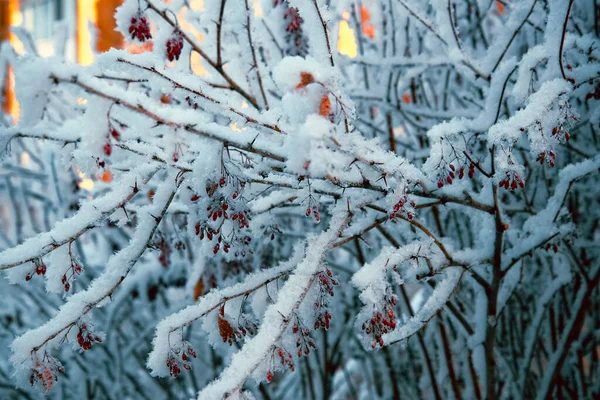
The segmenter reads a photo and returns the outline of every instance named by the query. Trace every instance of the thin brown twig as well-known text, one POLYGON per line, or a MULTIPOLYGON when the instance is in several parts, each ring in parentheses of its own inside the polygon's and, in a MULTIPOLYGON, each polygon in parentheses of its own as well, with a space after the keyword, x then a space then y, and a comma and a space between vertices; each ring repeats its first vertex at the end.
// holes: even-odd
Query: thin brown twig
POLYGON ((158 123, 177 128, 223 143, 225 145, 230 146, 281 162, 285 161, 285 158, 267 150, 256 148, 253 143, 245 144, 236 144, 216 135, 203 131, 197 129, 192 126, 175 123, 164 120, 163 118, 147 110, 141 105, 135 106, 123 100, 107 94, 79 81, 76 75, 69 80, 52 75, 50 78, 57 82, 71 83, 80 87, 90 93, 117 103, 117 104, 144 115, 154 120, 158 123))
POLYGON ((567 27, 569 17, 574 0, 570 0, 569 3, 568 8, 563 26, 563 28, 560 46, 559 51, 559 63, 563 79, 567 80, 564 69, 563 64, 563 50, 567 27))
MULTIPOLYGON (((232 90, 238 93, 252 104, 257 109, 259 108, 255 98, 253 97, 243 89, 227 74, 222 65, 220 65, 207 55, 188 34, 183 31, 180 31, 182 38, 198 53, 207 61, 209 65, 219 73, 227 82, 232 90)), ((161 10, 149 0, 146 0, 148 7, 155 12, 168 23, 175 28, 177 26, 175 21, 172 20, 168 15, 166 10, 161 10)))

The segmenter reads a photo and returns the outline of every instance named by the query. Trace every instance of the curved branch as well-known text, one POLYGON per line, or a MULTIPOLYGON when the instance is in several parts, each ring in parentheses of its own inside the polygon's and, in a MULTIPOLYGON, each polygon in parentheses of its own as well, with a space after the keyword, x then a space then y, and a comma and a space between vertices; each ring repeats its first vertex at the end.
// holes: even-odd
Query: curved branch
POLYGON ((86 290, 73 295, 52 319, 36 329, 29 331, 15 340, 12 347, 13 353, 11 359, 16 369, 21 369, 24 358, 38 351, 52 340, 75 325, 83 315, 88 313, 112 296, 145 251, 155 232, 167 211, 174 197, 180 183, 173 175, 169 175, 166 182, 159 189, 155 195, 153 203, 144 213, 140 212, 140 221, 137 227, 137 234, 133 238, 128 246, 113 256, 109 261, 104 273, 94 280, 86 290))
POLYGON ((95 227, 132 199, 139 192, 138 180, 142 183, 146 183, 156 171, 156 167, 150 168, 144 167, 126 175, 115 189, 104 196, 96 198, 83 204, 77 214, 58 223, 50 231, 31 238, 20 245, 6 250, 0 253, 0 270, 7 270, 25 263, 39 259, 66 244, 72 242, 89 230, 95 227))

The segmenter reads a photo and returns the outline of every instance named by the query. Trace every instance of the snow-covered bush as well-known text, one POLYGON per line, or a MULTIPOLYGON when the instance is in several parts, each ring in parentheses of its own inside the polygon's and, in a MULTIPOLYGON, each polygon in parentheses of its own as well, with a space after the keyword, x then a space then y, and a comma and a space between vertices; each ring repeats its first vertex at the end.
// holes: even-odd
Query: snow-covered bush
POLYGON ((16 396, 33 396, 29 384, 61 397, 237 399, 241 398, 509 398, 592 397, 600 395, 598 364, 600 200, 597 176, 600 166, 600 61, 597 2, 568 0, 476 1, 432 0, 428 1, 204 0, 203 11, 194 11, 188 1, 126 0, 116 13, 118 29, 133 42, 152 42, 151 51, 134 55, 124 50, 110 50, 88 67, 26 55, 12 61, 22 113, 19 124, 0 128, 2 153, 0 265, 12 285, 2 283, 2 343, 13 342, 0 365, 1 390, 17 383, 16 396), (350 58, 336 52, 338 27, 354 28, 358 56, 350 58), (77 185, 82 175, 99 178, 89 193, 77 185), (198 55, 206 72, 196 75, 198 55))

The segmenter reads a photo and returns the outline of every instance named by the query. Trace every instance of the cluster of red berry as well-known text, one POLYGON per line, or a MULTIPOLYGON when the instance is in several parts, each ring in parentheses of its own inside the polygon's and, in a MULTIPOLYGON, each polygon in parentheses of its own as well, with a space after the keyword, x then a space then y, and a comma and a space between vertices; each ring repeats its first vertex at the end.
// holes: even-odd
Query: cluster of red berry
POLYGON ((499 186, 504 188, 508 190, 509 189, 514 190, 518 188, 519 187, 524 188, 525 184, 523 180, 516 172, 512 171, 506 171, 506 175, 505 179, 504 179, 499 182, 499 186))
POLYGON ((130 21, 130 25, 128 30, 131 35, 131 39, 135 38, 141 42, 144 42, 152 38, 150 31, 150 27, 149 22, 145 14, 141 10, 137 10, 139 11, 132 17, 130 21))
POLYGON ((32 278, 34 274, 39 275, 45 275, 47 269, 45 264, 43 263, 41 259, 37 259, 34 263, 35 263, 35 269, 24 277, 26 281, 30 281, 32 278))
POLYGON ((553 253, 557 253, 559 249, 559 244, 553 243, 547 243, 545 247, 545 250, 548 251, 551 249, 555 252, 553 253))
POLYGON ((296 347, 298 348, 298 357, 302 357, 304 355, 310 355, 310 348, 317 349, 314 340, 310 336, 310 330, 307 328, 302 326, 302 323, 296 315, 296 323, 292 327, 292 333, 298 336, 296 343, 296 347))
MULTIPOLYGON (((281 365, 288 368, 293 372, 295 368, 292 355, 282 347, 277 347, 277 346, 273 348, 273 353, 271 362, 273 363, 273 359, 274 359, 276 354, 281 365)), ((273 374, 272 370, 268 370, 266 376, 267 382, 271 382, 273 378, 273 374)))
POLYGON ((274 0, 274 6, 283 5, 286 9, 284 16, 286 23, 286 33, 285 43, 290 43, 293 45, 286 50, 286 53, 290 55, 305 56, 308 52, 308 43, 303 33, 302 27, 303 21, 302 17, 299 14, 298 9, 290 6, 286 0, 274 0))
MULTIPOLYGON (((206 209, 207 210, 208 220, 203 222, 197 222, 195 226, 196 235, 203 241, 205 237, 211 242, 215 235, 217 242, 213 248, 213 253, 216 254, 221 250, 228 254, 233 245, 243 248, 249 246, 251 241, 251 237, 246 235, 238 236, 235 229, 240 230, 250 228, 248 210, 234 210, 234 207, 240 205, 239 201, 235 201, 240 196, 237 189, 230 196, 225 194, 217 195, 218 191, 226 186, 228 181, 226 177, 222 176, 218 183, 214 183, 208 186, 206 190, 208 195, 209 203, 206 209), (234 230, 228 238, 223 237, 221 228, 226 220, 230 220, 237 223, 234 226, 234 230), (216 224, 218 227, 212 227, 216 224)), ((240 255, 246 256, 246 250, 242 250, 234 252, 236 257, 240 255)), ((196 193, 189 199, 193 202, 197 202, 200 198, 196 193)), ((245 182, 238 182, 240 189, 245 186, 245 182)), ((248 250, 251 254, 253 250, 248 250)))
POLYGON ((64 286, 64 291, 67 292, 69 291, 71 286, 70 283, 74 278, 75 276, 79 275, 82 271, 82 267, 76 262, 77 261, 71 260, 71 264, 67 270, 63 275, 61 278, 61 282, 64 286))
POLYGON ((598 83, 594 90, 586 95, 586 100, 589 100, 593 98, 596 100, 600 100, 600 83, 598 83))
POLYGON ((568 142, 570 139, 570 134, 565 128, 563 124, 556 126, 552 129, 552 136, 556 138, 560 141, 563 137, 565 142, 568 142))
POLYGON ((165 238, 163 237, 160 242, 157 246, 160 252, 159 259, 159 261, 162 267, 167 268, 169 264, 170 257, 171 251, 172 253, 171 247, 165 238))
POLYGON ((166 364, 169 369, 170 375, 176 377, 181 373, 181 368, 189 371, 192 368, 190 360, 190 357, 194 358, 198 357, 196 353, 189 343, 183 341, 182 346, 175 350, 170 349, 169 356, 167 360, 166 359, 166 364))
MULTIPOLYGON (((461 166, 457 171, 454 164, 449 164, 448 169, 443 170, 438 176, 438 180, 437 184, 438 188, 442 188, 446 183, 451 185, 456 177, 463 180, 465 173, 465 167, 461 166)), ((471 180, 474 176, 475 172, 475 166, 474 162, 469 164, 468 176, 471 180)))
POLYGON ((175 29, 171 37, 167 40, 166 45, 167 57, 169 61, 178 60, 180 56, 183 46, 183 37, 179 29, 175 29))
POLYGON ((79 329, 77 335, 77 342, 81 349, 85 351, 92 349, 92 343, 96 342, 101 343, 102 339, 98 336, 92 334, 87 325, 84 323, 79 326, 79 329))
POLYGON ((372 336, 371 347, 374 348, 378 345, 382 348, 384 343, 382 336, 394 330, 396 326, 395 313, 393 308, 397 302, 395 295, 388 295, 384 300, 384 304, 383 311, 376 311, 371 318, 363 323, 362 328, 368 336, 372 336))
POLYGON ((108 157, 112 154, 112 150, 111 137, 118 141, 120 140, 120 134, 114 127, 110 127, 109 133, 106 138, 106 141, 103 147, 104 154, 108 157))
POLYGON ((398 215, 405 214, 408 219, 411 220, 414 218, 414 207, 416 206, 416 202, 413 200, 409 201, 405 191, 397 203, 393 207, 392 213, 390 213, 389 218, 392 219, 398 216, 398 215), (405 206, 410 205, 410 209, 405 206))
POLYGON ((319 285, 319 292, 314 305, 316 316, 314 327, 315 330, 322 328, 328 330, 330 325, 330 321, 332 317, 328 309, 329 302, 329 298, 334 296, 334 292, 333 287, 339 285, 339 281, 333 277, 333 272, 329 269, 324 269, 326 270, 316 274, 316 279, 319 285))
POLYGON ((551 167, 555 167, 556 155, 552 150, 548 150, 541 153, 537 156, 536 161, 543 165, 546 160, 550 166, 551 167))
POLYGON ((198 107, 198 105, 195 101, 194 102, 190 96, 188 96, 185 98, 188 104, 188 105, 192 106, 195 111, 198 107))
POLYGON ((314 216, 315 220, 317 223, 321 221, 320 216, 318 205, 316 205, 316 204, 312 206, 312 210, 310 206, 306 208, 306 215, 307 217, 311 215, 311 214, 314 216))

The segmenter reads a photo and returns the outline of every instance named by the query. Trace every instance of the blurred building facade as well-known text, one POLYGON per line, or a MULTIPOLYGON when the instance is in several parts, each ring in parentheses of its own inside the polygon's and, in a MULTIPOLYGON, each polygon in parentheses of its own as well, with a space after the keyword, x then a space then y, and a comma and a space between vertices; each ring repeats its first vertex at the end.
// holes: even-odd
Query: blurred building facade
MULTIPOLYGON (((0 0, 0 42, 8 40, 16 53, 23 54, 28 46, 23 40, 31 40, 40 56, 45 57, 54 55, 56 38, 60 36, 67 43, 60 43, 64 46, 66 59, 85 65, 94 62, 94 54, 106 51, 111 48, 122 48, 124 44, 124 38, 120 33, 115 31, 114 12, 124 0, 0 0), (11 33, 11 29, 23 28, 31 34, 27 38, 11 33), (63 35, 56 35, 58 29, 63 30, 63 35)), ((12 92, 13 83, 11 69, 7 68, 5 76, 0 77, 3 83, 3 110, 14 118, 18 118, 18 106, 12 92)))

